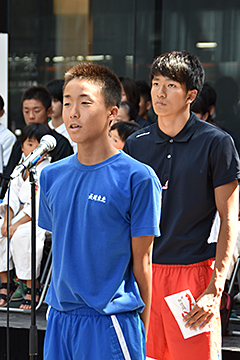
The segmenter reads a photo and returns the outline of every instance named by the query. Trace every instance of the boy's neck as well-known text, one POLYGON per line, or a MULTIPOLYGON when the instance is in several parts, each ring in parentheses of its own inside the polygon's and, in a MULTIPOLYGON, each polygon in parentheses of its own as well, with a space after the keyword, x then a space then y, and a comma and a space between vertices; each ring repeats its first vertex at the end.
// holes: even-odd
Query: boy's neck
POLYGON ((86 145, 82 144, 78 144, 78 152, 77 157, 79 162, 84 165, 95 165, 100 163, 106 160, 116 154, 120 152, 119 151, 111 145, 109 139, 106 140, 109 140, 104 143, 99 143, 99 147, 97 144, 88 144, 86 145))
POLYGON ((51 118, 52 122, 52 127, 53 125, 54 129, 58 128, 63 122, 62 116, 58 116, 60 117, 53 117, 51 118))
POLYGON ((175 114, 175 117, 173 118, 169 116, 170 117, 164 117, 158 116, 158 125, 161 131, 167 135, 173 137, 174 137, 183 129, 187 122, 190 116, 190 109, 188 106, 187 109, 179 114, 175 114))

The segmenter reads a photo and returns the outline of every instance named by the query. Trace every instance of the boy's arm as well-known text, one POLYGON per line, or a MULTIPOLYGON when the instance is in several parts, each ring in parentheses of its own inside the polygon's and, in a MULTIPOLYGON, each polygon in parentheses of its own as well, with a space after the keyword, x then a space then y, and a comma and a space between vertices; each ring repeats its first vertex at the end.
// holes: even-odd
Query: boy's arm
MULTIPOLYGON (((7 205, 5 211, 4 220, 1 228, 1 232, 2 236, 7 237, 7 215, 8 207, 7 205)), ((11 226, 11 222, 14 216, 14 213, 11 207, 9 207, 9 226, 11 226)))
POLYGON ((214 315, 219 313, 219 309, 222 292, 224 289, 225 281, 230 261, 234 247, 237 235, 238 211, 239 194, 238 183, 239 182, 235 181, 219 187, 215 188, 215 199, 216 205, 221 221, 220 230, 216 249, 215 266, 208 286, 201 296, 197 300, 197 304, 185 317, 185 321, 188 321, 186 327, 190 327, 194 329, 201 325, 200 330, 211 320, 214 315))
POLYGON ((138 285, 143 302, 145 303, 145 307, 143 311, 140 315, 145 327, 146 337, 149 323, 152 291, 152 247, 154 236, 143 236, 141 237, 132 237, 132 250, 133 272, 138 285))

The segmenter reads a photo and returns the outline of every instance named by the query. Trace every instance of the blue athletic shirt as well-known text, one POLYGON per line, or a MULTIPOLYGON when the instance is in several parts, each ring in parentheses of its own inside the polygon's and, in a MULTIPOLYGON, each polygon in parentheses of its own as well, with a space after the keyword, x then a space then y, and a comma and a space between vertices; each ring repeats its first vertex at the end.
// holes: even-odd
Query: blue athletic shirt
POLYGON ((51 164, 42 171, 40 182, 41 186, 39 216, 39 226, 52 232, 53 264, 52 280, 46 298, 46 302, 59 311, 69 311, 86 306, 93 308, 103 314, 111 314, 136 310, 141 312, 144 307, 135 278, 132 271, 131 254, 131 237, 151 235, 160 236, 159 230, 161 199, 161 185, 154 171, 148 166, 139 162, 120 151, 119 153, 98 164, 89 166, 81 164, 78 160, 76 154, 55 163, 51 164))

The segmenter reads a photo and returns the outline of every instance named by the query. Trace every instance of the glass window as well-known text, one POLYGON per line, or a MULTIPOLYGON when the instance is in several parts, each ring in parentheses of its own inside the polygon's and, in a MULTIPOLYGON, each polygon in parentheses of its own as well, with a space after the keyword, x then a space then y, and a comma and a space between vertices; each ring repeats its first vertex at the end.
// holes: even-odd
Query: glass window
POLYGON ((25 126, 21 112, 21 94, 28 86, 40 84, 44 85, 50 80, 57 78, 62 78, 66 70, 71 66, 82 61, 91 61, 106 65, 118 75, 148 81, 149 67, 155 56, 167 51, 184 49, 199 56, 206 71, 206 80, 214 83, 220 76, 227 75, 233 77, 239 84, 240 76, 240 0, 219 1, 214 3, 204 0, 200 2, 193 2, 189 0, 123 0, 53 0, 10 0, 10 36, 9 59, 10 74, 9 79, 9 127, 13 130, 25 126))

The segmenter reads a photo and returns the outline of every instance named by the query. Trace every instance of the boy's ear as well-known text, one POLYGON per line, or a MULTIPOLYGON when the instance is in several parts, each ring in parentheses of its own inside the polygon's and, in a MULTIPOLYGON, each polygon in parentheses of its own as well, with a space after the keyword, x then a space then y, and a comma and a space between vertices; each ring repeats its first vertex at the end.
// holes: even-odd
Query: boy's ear
POLYGON ((5 111, 3 108, 0 112, 0 117, 2 117, 4 115, 5 111))
POLYGON ((152 104, 151 100, 148 100, 146 103, 146 109, 148 112, 151 108, 152 104))
POLYGON ((189 90, 187 94, 187 102, 185 103, 190 104, 196 99, 198 92, 196 89, 192 89, 194 90, 189 90))
POLYGON ((118 113, 118 108, 117 106, 113 106, 113 107, 109 109, 108 121, 110 122, 112 121, 117 117, 118 113))

